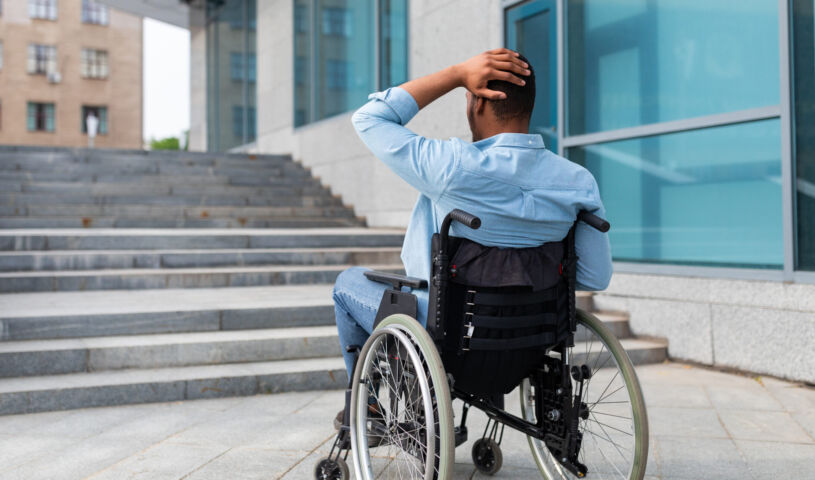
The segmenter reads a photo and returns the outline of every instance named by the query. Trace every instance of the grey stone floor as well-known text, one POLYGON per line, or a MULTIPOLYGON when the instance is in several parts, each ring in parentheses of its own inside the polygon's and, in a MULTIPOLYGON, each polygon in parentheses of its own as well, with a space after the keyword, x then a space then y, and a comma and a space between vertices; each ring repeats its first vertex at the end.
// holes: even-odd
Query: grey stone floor
MULTIPOLYGON (((287 479, 311 479, 314 462, 326 452, 334 435, 331 420, 342 402, 342 391, 293 393, 253 397, 117 407, 0 417, 0 478, 5 479, 287 479)), ((746 479, 815 478, 815 389, 767 378, 751 378, 674 363, 638 367, 650 416, 651 438, 648 478, 691 480, 717 478, 746 479)), ((539 478, 523 437, 508 430, 504 440, 504 468, 495 478, 539 478)), ((457 448, 456 479, 480 478, 471 465, 469 444, 457 448)), ((484 423, 483 413, 471 411, 471 433, 484 423)), ((515 406, 517 395, 512 395, 507 404, 515 406)))

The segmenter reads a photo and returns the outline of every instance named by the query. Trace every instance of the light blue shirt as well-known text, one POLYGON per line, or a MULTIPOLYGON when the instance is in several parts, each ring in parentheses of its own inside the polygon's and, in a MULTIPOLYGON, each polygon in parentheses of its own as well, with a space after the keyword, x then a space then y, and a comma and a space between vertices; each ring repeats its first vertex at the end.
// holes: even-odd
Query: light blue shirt
MULTIPOLYGON (((596 181, 588 170, 546 149, 539 134, 504 133, 473 143, 454 138, 447 140, 431 139, 418 135, 404 126, 418 113, 418 105, 412 96, 402 88, 396 87, 369 95, 369 101, 353 114, 352 122, 361 139, 377 158, 420 192, 405 237, 401 256, 407 275, 430 280, 430 244, 432 233, 438 233, 446 213, 457 208, 479 217, 482 222, 480 229, 473 230, 454 222, 450 235, 465 237, 487 246, 510 247, 532 247, 547 242, 563 240, 580 210, 587 210, 603 217, 605 213, 596 181)), ((609 237, 581 222, 576 229, 577 285, 580 290, 604 290, 608 285, 612 272, 609 237)), ((417 292, 421 322, 426 321, 427 291, 417 292)))

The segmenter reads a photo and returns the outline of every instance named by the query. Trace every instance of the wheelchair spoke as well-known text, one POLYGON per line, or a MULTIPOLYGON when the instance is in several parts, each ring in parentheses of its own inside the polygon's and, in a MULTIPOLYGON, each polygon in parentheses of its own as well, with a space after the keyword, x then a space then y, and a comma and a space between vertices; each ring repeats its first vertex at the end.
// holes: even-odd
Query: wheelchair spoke
MULTIPOLYGON (((581 405, 574 405, 587 414, 587 418, 579 420, 578 429, 582 434, 582 440, 569 465, 579 464, 585 466, 587 479, 641 479, 644 473, 644 459, 647 455, 647 436, 643 438, 637 428, 638 422, 647 421, 642 411, 635 409, 631 392, 638 390, 636 378, 622 368, 622 362, 629 361, 621 347, 616 341, 606 341, 610 334, 600 321, 593 317, 588 323, 585 315, 581 317, 575 341, 585 345, 576 345, 567 350, 568 360, 568 368, 587 368, 590 376, 582 382, 581 405)), ((529 437, 529 442, 542 476, 551 480, 574 480, 578 478, 562 461, 564 452, 558 449, 557 443, 529 437)), ((522 411, 526 420, 535 423, 536 419, 537 386, 532 384, 535 377, 524 382, 521 389, 522 411)), ((573 394, 577 394, 580 383, 570 375, 573 394)), ((545 393, 546 410, 550 408, 553 393, 545 393)), ((558 363, 553 363, 548 369, 555 368, 555 378, 558 378, 558 363)), ((552 385, 551 380, 544 376, 541 381, 546 385, 552 385)), ((556 362, 559 357, 551 356, 556 362)))

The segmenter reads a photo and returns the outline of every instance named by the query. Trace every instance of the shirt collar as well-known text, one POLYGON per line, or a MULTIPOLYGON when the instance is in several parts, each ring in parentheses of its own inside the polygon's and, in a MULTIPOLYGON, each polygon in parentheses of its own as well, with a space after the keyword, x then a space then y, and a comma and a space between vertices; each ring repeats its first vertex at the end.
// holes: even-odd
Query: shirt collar
POLYGON ((540 134, 503 133, 501 133, 473 143, 473 145, 480 149, 505 146, 508 147, 515 147, 539 149, 546 148, 543 140, 540 134))

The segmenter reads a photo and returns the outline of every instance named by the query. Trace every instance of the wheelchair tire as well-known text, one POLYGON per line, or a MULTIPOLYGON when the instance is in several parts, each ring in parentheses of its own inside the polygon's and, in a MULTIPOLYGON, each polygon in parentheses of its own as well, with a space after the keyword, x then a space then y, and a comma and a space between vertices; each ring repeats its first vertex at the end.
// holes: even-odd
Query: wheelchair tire
MULTIPOLYGON (((603 322, 593 315, 577 309, 578 329, 574 348, 570 349, 571 362, 589 365, 592 375, 586 386, 587 418, 580 420, 579 430, 583 433, 583 441, 578 457, 589 469, 584 479, 642 480, 645 474, 649 442, 649 432, 647 415, 641 388, 632 363, 620 342, 603 322), (598 388, 590 383, 597 376, 608 377, 613 373, 607 385, 602 380, 598 388), (619 377, 621 382, 613 383, 619 377), (602 355, 607 350, 610 354, 602 355), (611 367, 601 372, 607 366, 611 367)), ((528 436, 528 441, 534 458, 541 474, 546 480, 570 480, 578 477, 565 469, 541 440, 528 436)), ((524 379, 519 389, 522 415, 527 421, 535 421, 535 397, 530 379, 524 379)))
POLYGON ((331 459, 327 457, 320 460, 315 467, 315 480, 350 480, 350 474, 349 469, 345 461, 341 458, 331 459))
POLYGON ((474 442, 471 453, 474 464, 478 471, 489 476, 496 474, 501 469, 503 461, 502 452, 497 442, 490 438, 482 438, 474 442))
POLYGON ((357 480, 371 480, 378 478, 420 479, 425 480, 449 480, 452 476, 455 453, 452 406, 447 376, 435 345, 423 326, 407 315, 395 314, 383 320, 362 348, 353 377, 351 397, 350 425, 353 465, 357 480), (368 437, 377 434, 379 439, 376 455, 371 454, 368 437), (368 406, 373 403, 379 414, 373 414, 368 406), (432 412, 432 420, 423 412, 432 412))

